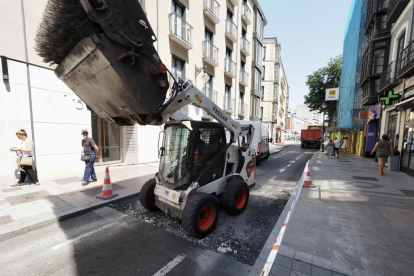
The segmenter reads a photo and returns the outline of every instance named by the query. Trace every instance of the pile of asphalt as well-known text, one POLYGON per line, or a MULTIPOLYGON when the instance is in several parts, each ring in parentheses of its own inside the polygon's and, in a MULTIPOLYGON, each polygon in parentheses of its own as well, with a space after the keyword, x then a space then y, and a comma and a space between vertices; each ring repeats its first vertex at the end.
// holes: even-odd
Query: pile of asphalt
POLYGON ((250 190, 250 198, 247 208, 244 213, 238 216, 233 216, 228 214, 222 209, 220 214, 217 228, 213 233, 203 239, 197 239, 187 235, 186 231, 181 227, 181 221, 167 216, 162 211, 152 213, 143 208, 139 201, 138 196, 108 205, 118 211, 161 228, 179 237, 189 241, 201 248, 218 252, 248 265, 253 265, 260 253, 266 241, 284 208, 291 194, 290 191, 278 190, 269 185, 256 187, 250 190))

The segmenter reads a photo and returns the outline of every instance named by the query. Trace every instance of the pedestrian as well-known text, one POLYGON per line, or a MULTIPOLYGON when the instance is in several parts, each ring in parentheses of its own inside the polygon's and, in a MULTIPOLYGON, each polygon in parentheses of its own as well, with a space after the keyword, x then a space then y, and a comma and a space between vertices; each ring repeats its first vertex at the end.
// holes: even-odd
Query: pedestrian
POLYGON ((383 172, 385 165, 385 160, 391 155, 393 155, 393 148, 391 143, 387 134, 383 134, 380 141, 376 143, 376 144, 370 154, 373 155, 374 152, 377 152, 377 156, 379 169, 378 175, 382 175, 385 173, 383 172))
POLYGON ((335 147, 333 142, 332 139, 330 139, 327 145, 327 149, 326 156, 327 158, 331 158, 331 159, 335 157, 335 151, 334 147, 335 147))
POLYGON ((92 182, 98 181, 97 180, 97 178, 96 173, 94 167, 94 160, 99 157, 98 156, 98 148, 95 142, 92 138, 88 137, 88 132, 85 128, 81 133, 83 137, 82 141, 83 151, 83 152, 81 160, 85 161, 85 168, 83 180, 81 184, 84 186, 88 185, 90 182, 90 177, 92 182))
POLYGON ((338 160, 339 159, 339 155, 340 141, 339 142, 338 137, 335 137, 334 146, 334 150, 337 155, 338 160))
POLYGON ((18 182, 10 186, 14 187, 18 186, 22 186, 27 176, 34 186, 40 185, 40 182, 38 181, 37 172, 33 168, 33 149, 34 145, 33 141, 28 138, 25 130, 23 129, 16 132, 16 136, 21 140, 21 144, 19 148, 11 148, 10 151, 15 151, 18 155, 18 164, 20 172, 20 176, 18 182), (22 162, 23 157, 25 163, 23 166, 22 162))
POLYGON ((343 152, 344 153, 348 152, 347 151, 348 143, 348 138, 346 137, 344 137, 341 148, 342 148, 343 152))

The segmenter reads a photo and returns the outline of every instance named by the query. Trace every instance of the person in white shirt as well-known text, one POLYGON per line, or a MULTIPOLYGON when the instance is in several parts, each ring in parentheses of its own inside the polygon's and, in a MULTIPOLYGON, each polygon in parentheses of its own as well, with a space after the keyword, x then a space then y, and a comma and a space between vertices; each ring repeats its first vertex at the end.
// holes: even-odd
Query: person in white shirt
POLYGON ((334 145, 335 153, 337 154, 337 158, 339 159, 339 155, 340 141, 339 142, 338 137, 335 137, 334 145))

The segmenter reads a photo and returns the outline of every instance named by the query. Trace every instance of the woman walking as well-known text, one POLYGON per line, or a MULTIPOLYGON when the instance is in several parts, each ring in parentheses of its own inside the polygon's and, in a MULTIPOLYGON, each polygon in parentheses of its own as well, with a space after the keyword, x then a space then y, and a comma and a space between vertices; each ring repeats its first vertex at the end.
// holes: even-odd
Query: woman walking
POLYGON ((335 146, 332 140, 333 139, 330 139, 328 144, 327 145, 327 152, 326 154, 327 158, 335 158, 335 146))
POLYGON ((346 153, 347 152, 348 144, 348 139, 349 138, 345 137, 343 139, 342 147, 341 147, 343 151, 343 153, 346 153))
POLYGON ((9 150, 14 151, 19 154, 19 161, 20 177, 18 182, 12 185, 10 185, 14 187, 23 185, 24 182, 26 178, 27 175, 29 179, 35 186, 40 185, 40 183, 37 177, 37 172, 33 169, 33 165, 20 165, 20 161, 22 157, 28 157, 33 158, 33 152, 34 142, 29 139, 28 139, 26 131, 24 129, 20 129, 22 130, 16 132, 16 136, 22 141, 21 145, 19 149, 15 149, 13 148, 9 150))
POLYGON ((385 161, 391 154, 392 156, 393 148, 391 143, 388 139, 388 135, 387 134, 383 134, 381 138, 382 138, 381 141, 377 142, 374 148, 370 154, 373 155, 373 153, 377 151, 377 155, 379 170, 378 175, 384 175, 383 171, 385 166, 385 161))

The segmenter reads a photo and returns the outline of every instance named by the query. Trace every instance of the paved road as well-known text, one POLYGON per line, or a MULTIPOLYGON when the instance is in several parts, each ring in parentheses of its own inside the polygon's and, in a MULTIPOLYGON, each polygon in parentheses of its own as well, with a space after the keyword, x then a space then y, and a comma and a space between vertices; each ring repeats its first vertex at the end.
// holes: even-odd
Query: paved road
MULTIPOLYGON (((121 214, 107 207, 43 228, 31 231, 19 237, 0 243, 0 262, 2 266, 2 275, 150 275, 162 276, 203 275, 247 275, 252 268, 218 253, 201 249, 184 240, 151 225, 121 214)), ((281 188, 293 188, 302 173, 305 162, 311 157, 312 150, 302 150, 298 145, 293 145, 286 148, 281 152, 270 156, 269 161, 263 162, 257 171, 257 182, 263 186, 270 185, 277 185, 281 188)))

